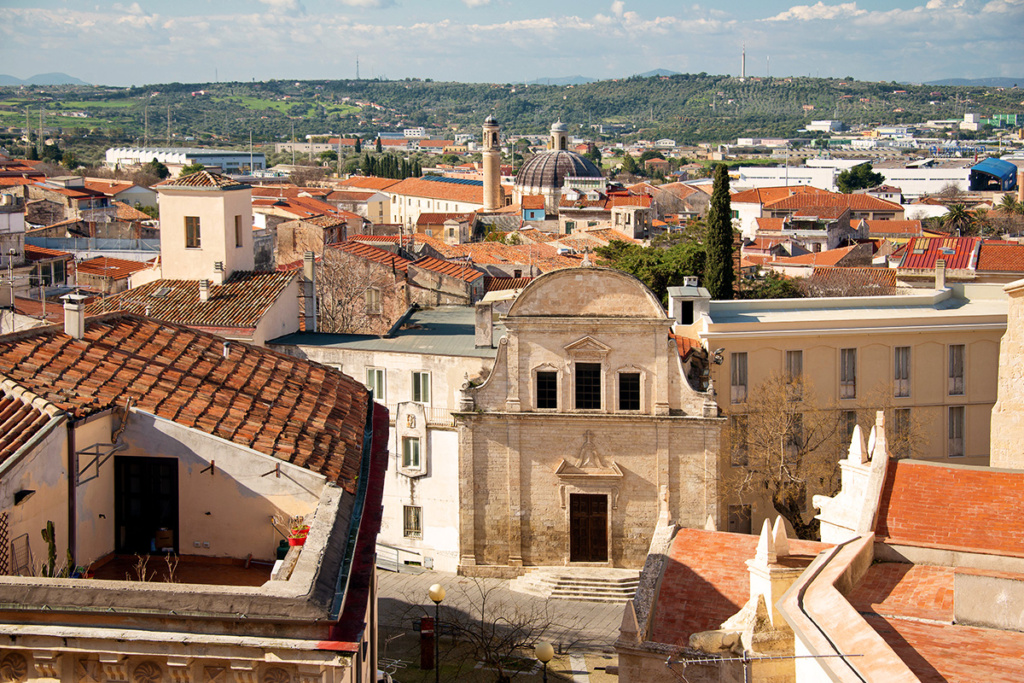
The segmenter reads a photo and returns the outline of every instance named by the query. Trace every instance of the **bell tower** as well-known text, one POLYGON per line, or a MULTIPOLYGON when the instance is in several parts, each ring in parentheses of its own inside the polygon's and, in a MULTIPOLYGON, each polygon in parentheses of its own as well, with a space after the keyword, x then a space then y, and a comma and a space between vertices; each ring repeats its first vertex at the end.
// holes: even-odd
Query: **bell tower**
POLYGON ((500 183, 500 129, 497 120, 489 115, 484 121, 482 147, 484 185, 483 190, 483 207, 485 211, 494 211, 503 205, 500 183))
POLYGON ((550 149, 553 151, 568 150, 568 126, 559 120, 552 125, 550 132, 550 149))

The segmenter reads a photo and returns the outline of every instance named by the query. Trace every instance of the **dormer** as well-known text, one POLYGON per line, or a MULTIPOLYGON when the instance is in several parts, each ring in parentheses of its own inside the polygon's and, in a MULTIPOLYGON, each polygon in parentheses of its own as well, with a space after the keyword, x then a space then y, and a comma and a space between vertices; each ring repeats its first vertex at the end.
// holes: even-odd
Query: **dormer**
POLYGON ((669 307, 669 315, 677 325, 689 325, 699 319, 701 315, 709 313, 711 297, 707 289, 698 286, 698 278, 694 276, 686 276, 682 287, 668 287, 669 307))

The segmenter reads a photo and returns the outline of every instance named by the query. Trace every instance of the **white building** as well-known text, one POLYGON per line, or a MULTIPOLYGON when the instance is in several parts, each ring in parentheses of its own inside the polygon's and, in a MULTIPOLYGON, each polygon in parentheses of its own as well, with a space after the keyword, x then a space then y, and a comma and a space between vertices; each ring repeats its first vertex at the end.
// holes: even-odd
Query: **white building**
POLYGON ((105 165, 110 168, 140 165, 156 160, 168 167, 173 173, 188 165, 200 163, 208 167, 217 167, 229 174, 235 174, 245 171, 266 169, 265 154, 236 151, 198 148, 141 148, 119 147, 107 149, 105 156, 105 165))

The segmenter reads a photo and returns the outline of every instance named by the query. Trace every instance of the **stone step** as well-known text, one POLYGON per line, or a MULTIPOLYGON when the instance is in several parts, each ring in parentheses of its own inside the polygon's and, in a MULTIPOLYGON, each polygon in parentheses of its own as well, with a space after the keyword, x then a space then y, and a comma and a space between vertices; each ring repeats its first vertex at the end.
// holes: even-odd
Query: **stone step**
POLYGON ((634 596, 639 583, 639 572, 628 570, 604 570, 596 568, 587 568, 566 573, 562 570, 542 569, 528 572, 510 582, 510 588, 515 591, 546 598, 588 602, 624 603, 634 596))

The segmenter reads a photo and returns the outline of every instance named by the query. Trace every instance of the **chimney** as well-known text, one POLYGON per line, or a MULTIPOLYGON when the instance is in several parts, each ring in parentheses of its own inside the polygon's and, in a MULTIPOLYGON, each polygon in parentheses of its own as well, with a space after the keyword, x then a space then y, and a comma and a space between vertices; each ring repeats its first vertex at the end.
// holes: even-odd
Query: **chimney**
POLYGON ((224 284, 226 277, 223 261, 219 261, 214 263, 214 275, 212 280, 213 284, 220 285, 224 284))
POLYGON ((85 295, 75 292, 63 297, 65 314, 64 319, 65 333, 76 339, 83 339, 85 330, 85 322, 84 303, 87 298, 85 295))
POLYGON ((200 302, 208 302, 210 295, 210 280, 204 279, 199 281, 199 296, 200 302))
POLYGON ((684 287, 697 287, 699 282, 699 281, 697 276, 684 276, 684 287))
POLYGON ((935 272, 935 289, 940 290, 944 290, 946 287, 946 263, 944 259, 939 259, 936 261, 935 272))
POLYGON ((479 348, 482 347, 493 348, 493 320, 492 303, 478 302, 475 308, 475 346, 479 348))
POLYGON ((317 307, 315 287, 316 279, 316 271, 315 254, 311 251, 306 251, 303 257, 303 274, 302 285, 305 332, 317 332, 317 307))

